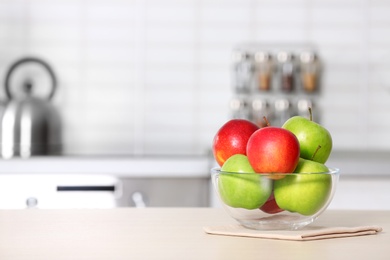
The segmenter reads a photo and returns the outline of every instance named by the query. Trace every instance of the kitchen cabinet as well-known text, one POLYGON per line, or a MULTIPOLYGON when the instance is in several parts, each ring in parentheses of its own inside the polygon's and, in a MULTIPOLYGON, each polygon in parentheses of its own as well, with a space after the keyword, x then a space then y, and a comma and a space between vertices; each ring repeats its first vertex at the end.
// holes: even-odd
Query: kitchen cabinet
POLYGON ((329 207, 335 209, 365 209, 374 210, 385 209, 390 210, 390 205, 388 202, 390 199, 390 153, 385 151, 334 151, 326 164, 331 166, 340 168, 340 180, 333 201, 329 207))
POLYGON ((390 210, 390 177, 372 176, 374 177, 364 176, 353 177, 347 176, 341 176, 334 198, 329 208, 334 209, 355 209, 378 210, 384 209, 386 210, 390 210))
POLYGON ((126 207, 205 207, 210 205, 210 177, 208 171, 208 159, 204 157, 130 157, 35 157, 25 160, 16 158, 11 160, 0 160, 0 208, 24 208, 28 207, 45 208, 103 208, 126 207))
POLYGON ((119 177, 107 175, 85 174, 54 174, 0 174, 0 209, 46 208, 103 208, 126 207, 206 207, 210 205, 210 182, 208 177, 173 177, 119 177))
POLYGON ((152 178, 121 178, 122 192, 121 196, 117 199, 116 204, 119 207, 200 207, 206 207, 210 205, 210 194, 209 190, 210 181, 208 177, 198 178, 200 177, 193 177, 189 178, 181 177, 170 178, 162 177, 154 177, 152 178))

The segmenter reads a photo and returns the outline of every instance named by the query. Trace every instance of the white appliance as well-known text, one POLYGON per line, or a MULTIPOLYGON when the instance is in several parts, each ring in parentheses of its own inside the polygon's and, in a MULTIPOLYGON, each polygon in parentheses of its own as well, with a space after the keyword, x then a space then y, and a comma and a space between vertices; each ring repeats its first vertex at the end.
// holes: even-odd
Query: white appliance
POLYGON ((60 208, 112 208, 116 206, 116 199, 122 195, 121 182, 116 178, 111 176, 84 174, 23 174, 14 173, 10 174, 0 174, 0 209, 7 209, 38 208, 49 208, 53 209, 60 208))

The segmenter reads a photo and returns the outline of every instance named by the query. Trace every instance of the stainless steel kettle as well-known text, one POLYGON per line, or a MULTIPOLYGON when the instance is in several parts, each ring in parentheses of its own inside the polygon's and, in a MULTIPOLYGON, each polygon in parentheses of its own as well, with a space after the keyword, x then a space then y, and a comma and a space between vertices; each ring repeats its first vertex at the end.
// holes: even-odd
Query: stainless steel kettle
POLYGON ((28 57, 19 60, 12 64, 6 75, 5 82, 5 91, 9 101, 4 110, 1 120, 1 156, 4 158, 20 157, 27 158, 34 155, 56 155, 60 154, 62 149, 61 138, 61 124, 60 115, 50 101, 53 97, 57 87, 57 81, 54 73, 50 66, 44 61, 37 58, 28 57), (27 77, 22 79, 22 86, 18 86, 23 95, 16 95, 11 87, 12 77, 17 70, 22 68, 26 64, 38 66, 49 76, 51 87, 48 94, 45 98, 33 96, 33 91, 36 87, 34 80, 36 74, 32 73, 27 77))

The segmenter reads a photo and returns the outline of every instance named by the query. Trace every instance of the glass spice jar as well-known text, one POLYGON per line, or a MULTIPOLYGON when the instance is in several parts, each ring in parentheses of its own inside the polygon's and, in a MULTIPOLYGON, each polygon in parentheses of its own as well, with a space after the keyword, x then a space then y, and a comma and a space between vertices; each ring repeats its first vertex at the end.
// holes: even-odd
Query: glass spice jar
POLYGON ((314 52, 307 51, 300 53, 301 71, 300 71, 302 86, 304 91, 310 93, 315 92, 318 88, 318 81, 320 66, 317 56, 314 52))
POLYGON ((235 92, 239 94, 240 93, 249 93, 251 90, 252 83, 253 79, 254 67, 252 55, 248 52, 242 51, 236 50, 238 51, 233 52, 233 56, 234 72, 233 72, 235 76, 234 82, 235 92))
POLYGON ((271 88, 272 71, 273 67, 272 57, 270 53, 261 51, 255 53, 254 57, 256 70, 256 77, 257 81, 256 82, 258 90, 263 91, 269 91, 271 88))
POLYGON ((287 92, 291 92, 294 90, 295 86, 294 82, 295 82, 294 76, 295 72, 295 66, 294 61, 295 59, 293 54, 288 52, 283 51, 278 53, 277 57, 279 65, 280 73, 280 87, 282 91, 287 92))

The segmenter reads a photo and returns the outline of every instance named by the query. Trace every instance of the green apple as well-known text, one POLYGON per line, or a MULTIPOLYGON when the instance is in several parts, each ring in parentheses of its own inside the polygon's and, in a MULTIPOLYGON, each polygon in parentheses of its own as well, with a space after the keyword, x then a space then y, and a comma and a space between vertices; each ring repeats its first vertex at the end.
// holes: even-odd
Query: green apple
POLYGON ((288 175, 284 178, 274 182, 274 194, 277 205, 283 209, 292 212, 296 212, 305 215, 312 215, 322 208, 326 203, 331 193, 332 185, 332 178, 330 174, 325 174, 325 172, 329 172, 329 169, 323 164, 309 160, 307 160, 300 158, 299 162, 294 172, 297 173, 288 175))
POLYGON ((309 109, 310 115, 310 119, 300 116, 296 116, 292 117, 285 122, 282 127, 293 132, 296 136, 299 142, 300 146, 300 157, 306 159, 312 160, 321 163, 325 163, 329 157, 332 150, 332 138, 328 130, 319 124, 313 121, 312 118, 311 109, 309 109))
POLYGON ((236 154, 228 158, 223 165, 218 180, 218 188, 221 199, 228 205, 235 208, 257 209, 266 202, 272 191, 272 180, 260 174, 256 174, 249 162, 247 156, 240 154, 236 154))

